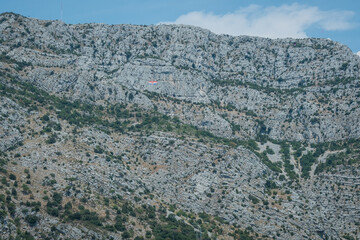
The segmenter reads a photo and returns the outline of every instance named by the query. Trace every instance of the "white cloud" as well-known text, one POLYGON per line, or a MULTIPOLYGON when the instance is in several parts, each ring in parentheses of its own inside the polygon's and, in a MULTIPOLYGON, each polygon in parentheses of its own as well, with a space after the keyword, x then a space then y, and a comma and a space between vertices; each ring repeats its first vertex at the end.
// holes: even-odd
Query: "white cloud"
POLYGON ((360 57, 360 52, 359 50, 356 54, 360 57))
POLYGON ((242 8, 234 12, 221 15, 217 15, 213 13, 199 12, 195 11, 181 16, 174 22, 168 22, 165 24, 180 24, 193 25, 208 29, 219 34, 244 35, 259 36, 273 38, 283 38, 288 37, 299 38, 303 38, 307 37, 306 30, 312 26, 317 26, 324 30, 345 30, 351 28, 353 24, 348 21, 355 14, 350 11, 321 11, 317 7, 295 4, 290 5, 284 5, 277 7, 262 7, 258 5, 251 5, 245 8, 242 8))

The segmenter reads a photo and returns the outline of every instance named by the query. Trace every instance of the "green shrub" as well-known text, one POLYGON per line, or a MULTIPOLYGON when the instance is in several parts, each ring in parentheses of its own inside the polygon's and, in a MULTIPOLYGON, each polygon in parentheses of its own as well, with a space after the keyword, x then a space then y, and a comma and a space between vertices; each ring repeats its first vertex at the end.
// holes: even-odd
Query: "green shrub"
POLYGON ((52 144, 56 143, 57 139, 57 135, 56 134, 52 134, 51 137, 50 135, 46 141, 47 144, 52 144))
POLYGON ((39 218, 35 215, 27 215, 25 218, 25 220, 28 224, 29 223, 30 226, 34 226, 39 220, 39 218))
POLYGON ((307 178, 309 178, 309 174, 312 166, 316 161, 316 159, 312 153, 309 153, 301 157, 300 162, 300 164, 302 168, 302 177, 307 178))
POLYGON ((258 204, 260 202, 258 198, 254 196, 250 195, 249 196, 249 201, 250 199, 253 204, 258 204))
POLYGON ((104 149, 102 148, 98 145, 94 148, 94 152, 100 154, 104 153, 104 149))

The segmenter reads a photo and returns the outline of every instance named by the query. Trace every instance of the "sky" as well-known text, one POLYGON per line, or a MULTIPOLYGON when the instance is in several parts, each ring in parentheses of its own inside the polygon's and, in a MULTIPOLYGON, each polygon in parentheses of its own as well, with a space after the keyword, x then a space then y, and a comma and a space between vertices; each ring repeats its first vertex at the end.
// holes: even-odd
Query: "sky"
POLYGON ((314 37, 319 38, 328 38, 346 45, 355 53, 360 54, 360 0, 304 0, 300 1, 284 0, 251 0, 247 1, 239 0, 133 0, 32 0, 0 0, 0 12, 14 12, 29 17, 50 20, 60 19, 67 23, 138 24, 152 25, 157 24, 185 24, 199 26, 220 34, 259 36, 273 38, 283 38, 287 37, 298 38, 314 37))

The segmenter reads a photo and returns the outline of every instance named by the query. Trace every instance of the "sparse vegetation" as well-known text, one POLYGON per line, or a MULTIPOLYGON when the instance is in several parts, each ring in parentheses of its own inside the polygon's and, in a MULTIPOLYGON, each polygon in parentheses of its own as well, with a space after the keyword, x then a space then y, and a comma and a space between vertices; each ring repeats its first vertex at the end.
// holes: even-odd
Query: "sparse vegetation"
POLYGON ((356 127, 360 96, 357 75, 359 69, 348 54, 342 58, 342 48, 329 41, 315 39, 299 40, 274 40, 243 37, 216 36, 200 30, 193 36, 186 37, 192 28, 171 26, 163 26, 160 32, 156 27, 119 25, 101 31, 104 25, 83 24, 71 26, 51 21, 39 21, 31 26, 32 20, 13 13, 2 13, 0 17, 3 35, 0 39, 2 47, 0 73, 1 127, 0 160, 0 221, 3 226, 0 239, 39 239, 82 238, 123 239, 249 239, 334 238, 355 239, 359 223, 355 221, 357 216, 360 141, 347 136, 357 136, 356 127), (159 86, 145 86, 147 79, 158 81, 159 86), (33 34, 34 26, 40 26, 39 37, 33 34), (136 69, 144 63, 149 67, 142 72, 136 69), (327 64, 327 71, 318 70, 323 62, 327 64), (321 223, 316 232, 310 226, 314 223, 321 223), (82 64, 91 62, 91 70, 82 64), (303 139, 299 143, 288 139, 303 139), (344 139, 339 141, 323 142, 334 139, 344 139), (303 50, 307 54, 293 54, 303 50), (181 48, 190 50, 184 54, 181 48))

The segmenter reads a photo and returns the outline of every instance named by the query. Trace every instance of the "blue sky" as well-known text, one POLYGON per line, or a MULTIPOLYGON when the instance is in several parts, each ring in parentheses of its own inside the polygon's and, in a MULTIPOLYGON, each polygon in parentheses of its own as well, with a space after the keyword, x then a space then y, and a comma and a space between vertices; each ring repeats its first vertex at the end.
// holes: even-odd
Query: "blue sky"
POLYGON ((132 24, 146 24, 173 23, 197 25, 211 30, 217 33, 225 33, 233 35, 251 35, 275 38, 290 37, 312 37, 329 38, 349 46, 355 52, 360 51, 360 0, 343 0, 339 1, 331 0, 305 0, 301 1, 267 0, 254 0, 250 1, 234 0, 134 0, 86 0, 0 0, 0 12, 15 12, 30 17, 42 19, 60 19, 62 10, 63 21, 67 23, 96 23, 119 24, 127 23, 132 24))

